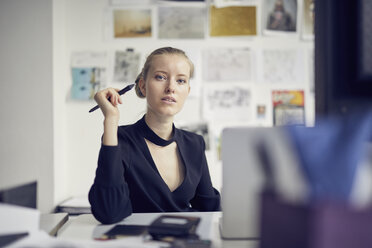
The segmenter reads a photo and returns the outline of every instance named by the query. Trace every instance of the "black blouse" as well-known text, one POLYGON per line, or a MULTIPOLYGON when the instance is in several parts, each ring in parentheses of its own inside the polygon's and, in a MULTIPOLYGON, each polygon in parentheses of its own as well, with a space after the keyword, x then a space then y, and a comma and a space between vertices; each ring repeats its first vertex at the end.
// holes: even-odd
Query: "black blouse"
POLYGON ((118 146, 101 146, 95 180, 89 192, 89 199, 93 215, 99 221, 105 224, 118 222, 132 213, 153 212, 175 212, 198 211, 220 211, 220 194, 212 185, 205 155, 205 144, 203 138, 199 135, 173 127, 173 137, 169 140, 164 140, 154 133, 147 125, 144 117, 132 125, 120 126, 118 130, 118 146), (185 168, 184 181, 172 192, 161 176, 153 160, 147 145, 145 139, 159 146, 167 146, 173 142, 177 142, 177 147, 185 168))

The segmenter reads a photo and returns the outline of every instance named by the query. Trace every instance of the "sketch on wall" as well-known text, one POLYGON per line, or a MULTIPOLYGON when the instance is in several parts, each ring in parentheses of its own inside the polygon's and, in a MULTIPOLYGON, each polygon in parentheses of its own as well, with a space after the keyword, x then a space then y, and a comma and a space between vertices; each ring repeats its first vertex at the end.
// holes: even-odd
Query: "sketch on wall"
POLYGON ((298 83, 302 84, 304 80, 303 78, 304 72, 304 63, 303 54, 301 51, 292 49, 288 50, 280 50, 268 49, 262 51, 262 74, 260 75, 261 79, 260 80, 266 83, 298 83))
POLYGON ((125 51, 115 51, 114 60, 114 62, 113 81, 117 83, 133 83, 135 80, 139 72, 140 54, 141 53, 136 52, 132 49, 128 49, 125 51))
POLYGON ((255 5, 257 4, 257 0, 213 0, 213 4, 218 8, 221 8, 231 6, 242 6, 242 5, 246 6, 251 5, 255 5))
POLYGON ((264 32, 266 34, 273 34, 282 32, 289 33, 293 33, 297 31, 297 15, 298 7, 297 0, 264 0, 263 10, 262 13, 264 32))
POLYGON ((159 6, 158 11, 158 39, 199 39, 204 38, 205 32, 205 21, 206 11, 205 7, 175 7, 159 6))
POLYGON ((257 35, 256 24, 256 6, 236 6, 221 8, 217 8, 214 6, 210 6, 210 18, 209 22, 210 28, 210 36, 240 36, 257 35))
POLYGON ((202 63, 203 81, 252 81, 252 51, 248 48, 212 48, 210 49, 204 49, 202 52, 202 63))
POLYGON ((249 88, 238 86, 226 86, 224 85, 214 86, 209 85, 204 87, 203 92, 203 115, 205 119, 211 121, 215 120, 234 121, 240 121, 249 120, 251 117, 251 92, 249 88))
POLYGON ((151 37, 152 35, 151 13, 151 9, 140 9, 135 8, 131 9, 113 9, 113 23, 114 37, 117 38, 146 37, 151 37))

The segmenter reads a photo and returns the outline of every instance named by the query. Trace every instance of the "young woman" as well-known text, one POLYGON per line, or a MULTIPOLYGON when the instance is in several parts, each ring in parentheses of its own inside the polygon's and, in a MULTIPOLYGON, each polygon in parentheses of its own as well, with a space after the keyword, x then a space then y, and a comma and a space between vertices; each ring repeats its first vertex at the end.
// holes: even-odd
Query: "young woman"
POLYGON ((92 212, 96 219, 102 223, 106 224, 118 222, 132 213, 153 212, 220 211, 220 193, 212 186, 205 154, 205 144, 203 138, 199 135, 176 128, 173 123, 174 116, 181 110, 190 90, 190 78, 193 72, 193 64, 182 50, 165 46, 154 51, 148 56, 143 68, 136 80, 136 92, 139 97, 146 98, 147 102, 147 111, 143 118, 131 125, 118 127, 119 115, 118 104, 122 103, 117 90, 111 88, 100 91, 94 97, 104 115, 104 131, 94 183, 90 189, 89 196, 92 212))

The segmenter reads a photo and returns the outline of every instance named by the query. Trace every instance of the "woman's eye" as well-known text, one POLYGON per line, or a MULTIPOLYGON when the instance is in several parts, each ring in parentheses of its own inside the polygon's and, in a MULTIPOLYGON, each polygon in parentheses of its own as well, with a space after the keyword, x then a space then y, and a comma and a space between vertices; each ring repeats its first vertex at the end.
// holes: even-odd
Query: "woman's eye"
POLYGON ((165 80, 166 78, 166 77, 161 75, 157 75, 154 77, 158 80, 165 80))
POLYGON ((178 83, 183 84, 187 83, 187 81, 183 79, 179 79, 178 81, 177 79, 178 83))

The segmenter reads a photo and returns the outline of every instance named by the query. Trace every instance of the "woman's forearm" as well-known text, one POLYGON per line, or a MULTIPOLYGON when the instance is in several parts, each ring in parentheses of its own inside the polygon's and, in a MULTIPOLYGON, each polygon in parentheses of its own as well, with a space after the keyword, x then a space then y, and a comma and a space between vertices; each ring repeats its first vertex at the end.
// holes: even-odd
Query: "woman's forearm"
POLYGON ((103 145, 110 146, 117 146, 118 144, 117 129, 118 131, 118 120, 115 118, 105 118, 104 123, 104 128, 103 141, 103 145))

